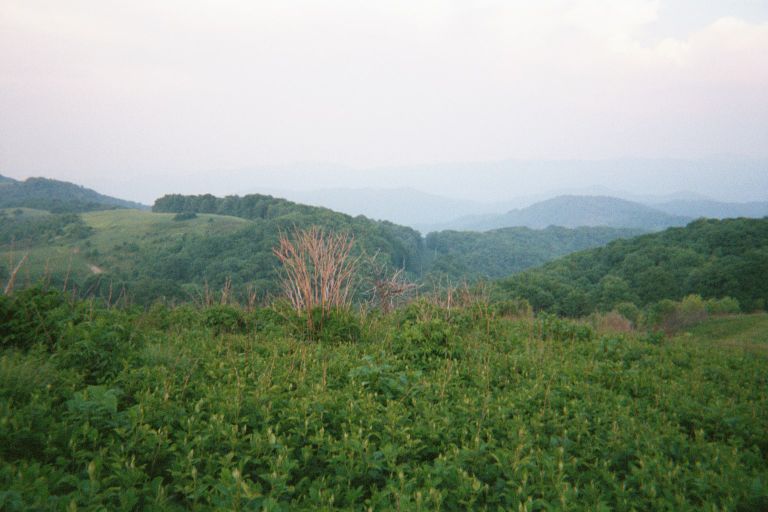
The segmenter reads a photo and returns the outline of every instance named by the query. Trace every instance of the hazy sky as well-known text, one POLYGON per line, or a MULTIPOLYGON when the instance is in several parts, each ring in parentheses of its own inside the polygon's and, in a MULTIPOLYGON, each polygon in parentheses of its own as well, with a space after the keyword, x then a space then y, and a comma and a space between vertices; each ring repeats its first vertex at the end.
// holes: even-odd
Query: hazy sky
MULTIPOLYGON (((441 0, 320 0, 221 0, 205 2, 189 0, 1 0, 0 5, 0 174, 20 178, 36 174, 79 182, 110 193, 147 201, 163 192, 209 187, 219 193, 256 190, 260 187, 342 186, 322 174, 323 165, 308 165, 305 172, 280 174, 280 168, 314 162, 357 169, 513 159, 701 158, 729 154, 768 159, 768 1, 762 0, 441 0), (273 169, 261 172, 217 174, 230 169, 273 169), (155 177, 158 185, 130 183, 155 177)), ((366 184, 364 171, 357 171, 359 184, 366 184)))

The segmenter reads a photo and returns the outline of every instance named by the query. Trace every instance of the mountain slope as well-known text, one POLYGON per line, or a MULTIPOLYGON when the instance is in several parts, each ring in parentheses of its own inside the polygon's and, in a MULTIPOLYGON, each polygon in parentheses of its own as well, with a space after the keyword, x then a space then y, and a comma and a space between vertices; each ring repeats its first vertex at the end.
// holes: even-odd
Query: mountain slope
POLYGON ((691 223, 687 226, 625 240, 617 240, 604 247, 575 253, 543 266, 503 280, 500 285, 508 294, 525 297, 538 309, 545 309, 576 316, 587 313, 595 308, 608 309, 622 302, 632 302, 641 307, 664 299, 678 300, 689 294, 699 294, 706 298, 720 298, 728 296, 737 299, 745 310, 759 309, 768 304, 768 219, 702 219, 691 223))
POLYGON ((72 183, 44 178, 28 178, 25 182, 7 179, 0 181, 0 208, 6 208, 25 207, 46 210, 54 212, 79 212, 117 208, 148 209, 145 205, 104 195, 93 190, 72 183))
POLYGON ((449 224, 455 229, 483 231, 505 227, 520 226, 540 229, 551 225, 572 228, 584 226, 602 226, 620 228, 629 228, 649 230, 658 230, 673 226, 684 226, 690 219, 665 213, 639 203, 606 196, 574 196, 566 195, 539 202, 522 209, 516 209, 500 215, 489 215, 459 219, 449 224))
POLYGON ((600 227, 582 227, 573 229, 551 226, 541 231, 523 227, 506 228, 484 232, 470 232, 446 231, 429 233, 425 239, 425 266, 430 272, 445 274, 455 279, 482 278, 499 278, 543 264, 561 256, 585 249, 602 246, 616 239, 633 237, 645 233, 641 230, 600 227))

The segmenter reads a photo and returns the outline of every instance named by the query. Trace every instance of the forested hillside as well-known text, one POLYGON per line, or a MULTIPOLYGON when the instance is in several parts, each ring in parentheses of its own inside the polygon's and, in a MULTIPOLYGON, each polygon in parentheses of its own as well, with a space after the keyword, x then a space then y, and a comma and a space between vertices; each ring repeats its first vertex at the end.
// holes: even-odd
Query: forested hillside
POLYGON ((642 234, 643 230, 596 227, 585 227, 573 229, 552 226, 545 229, 538 230, 522 227, 501 229, 484 232, 470 232, 446 231, 429 233, 425 238, 427 268, 433 273, 446 275, 454 279, 491 278, 501 278, 537 266, 561 256, 585 249, 601 246, 620 238, 628 238, 642 234))
POLYGON ((104 195, 87 188, 72 183, 44 178, 29 178, 23 182, 4 177, 0 182, 0 208, 7 208, 26 207, 60 213, 67 212, 71 213, 118 208, 128 208, 145 209, 145 205, 104 195))
MULTIPOLYGON (((374 221, 362 216, 353 217, 324 208, 299 204, 283 199, 257 194, 220 198, 207 194, 195 196, 168 195, 158 199, 153 207, 153 212, 188 213, 204 213, 233 216, 251 220, 257 223, 253 236, 260 239, 266 238, 270 246, 261 250, 270 254, 280 232, 289 232, 295 227, 305 227, 315 225, 327 230, 338 232, 346 232, 356 237, 359 249, 370 255, 382 253, 392 265, 403 268, 410 272, 418 272, 421 267, 422 241, 420 234, 414 229, 384 221, 374 221)), ((248 234, 243 232, 243 238, 247 238, 248 234)), ((211 246, 217 247, 215 240, 211 246)))
POLYGON ((728 220, 698 220, 683 228, 674 228, 658 233, 612 242, 605 247, 580 252, 504 280, 499 285, 506 293, 527 298, 535 308, 578 317, 596 309, 608 310, 620 303, 632 303, 643 306, 665 299, 680 299, 689 294, 699 294, 705 298, 733 297, 746 311, 764 308, 768 300, 768 219, 732 219, 728 220))

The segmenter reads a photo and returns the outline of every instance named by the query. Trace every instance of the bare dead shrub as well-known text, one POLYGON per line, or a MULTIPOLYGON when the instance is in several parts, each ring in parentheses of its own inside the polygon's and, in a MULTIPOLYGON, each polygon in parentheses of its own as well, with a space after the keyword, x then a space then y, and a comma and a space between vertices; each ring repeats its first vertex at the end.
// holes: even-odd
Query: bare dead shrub
POLYGON ((634 329, 633 330, 632 322, 620 313, 616 311, 612 311, 604 313, 595 313, 592 317, 592 325, 599 334, 632 333, 634 329))
POLYGON ((273 252, 282 265, 280 279, 284 295, 295 310, 306 315, 307 328, 310 333, 315 332, 314 311, 320 311, 320 321, 327 318, 331 310, 337 308, 348 308, 351 304, 357 271, 360 259, 351 256, 354 238, 345 234, 327 233, 315 226, 308 229, 295 229, 292 238, 282 234, 273 252))
POLYGON ((394 309, 410 299, 413 293, 420 287, 416 284, 408 281, 403 268, 392 271, 388 265, 377 260, 378 253, 367 261, 373 275, 373 280, 372 287, 368 293, 370 297, 369 304, 380 309, 385 314, 390 312, 394 309))

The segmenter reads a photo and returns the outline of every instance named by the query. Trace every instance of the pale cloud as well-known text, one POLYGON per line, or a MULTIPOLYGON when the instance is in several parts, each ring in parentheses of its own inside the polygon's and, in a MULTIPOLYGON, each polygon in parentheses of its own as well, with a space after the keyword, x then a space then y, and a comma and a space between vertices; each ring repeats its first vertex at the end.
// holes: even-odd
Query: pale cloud
POLYGON ((768 29, 767 18, 730 16, 729 3, 711 2, 712 18, 698 26, 650 35, 663 22, 669 0, 477 0, 395 0, 383 2, 290 0, 273 1, 109 0, 5 0, 0 8, 0 171, 41 172, 59 169, 88 171, 164 169, 173 172, 307 161, 326 161, 363 167, 411 163, 528 158, 608 158, 621 156, 692 157, 724 152, 767 157, 768 108, 768 29))

